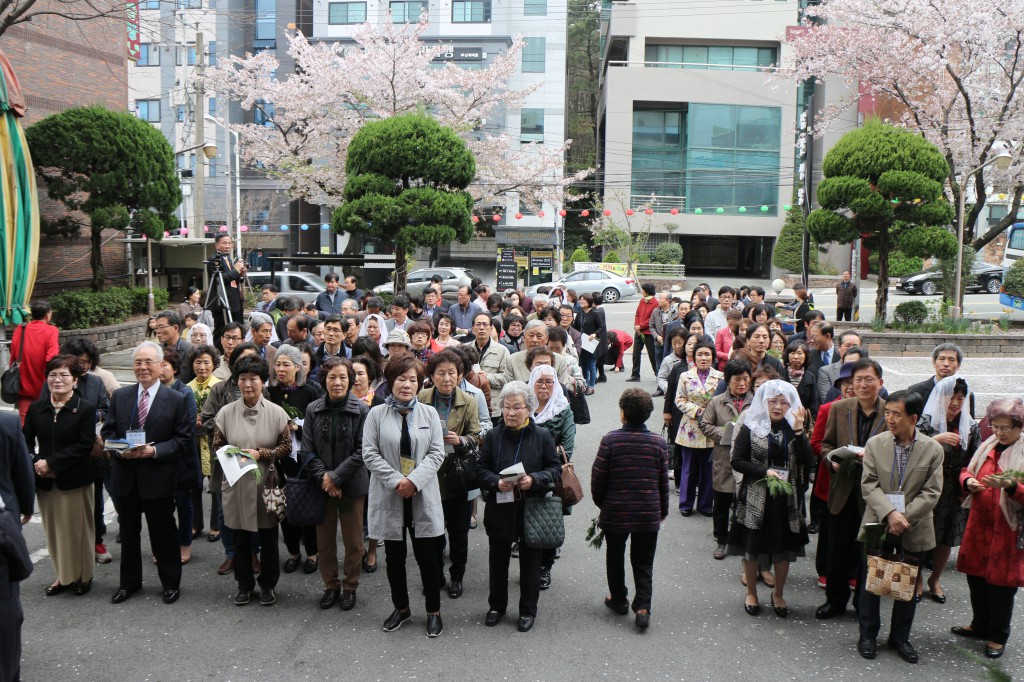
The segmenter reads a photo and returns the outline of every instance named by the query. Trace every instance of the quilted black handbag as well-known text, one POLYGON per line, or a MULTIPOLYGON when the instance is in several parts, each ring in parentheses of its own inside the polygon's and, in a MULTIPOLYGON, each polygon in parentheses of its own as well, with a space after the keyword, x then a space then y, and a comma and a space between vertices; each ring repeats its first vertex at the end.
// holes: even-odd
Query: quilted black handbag
POLYGON ((564 542, 565 534, 561 499, 550 494, 540 497, 529 497, 525 499, 524 520, 524 540, 527 546, 534 549, 554 549, 560 547, 564 542))
POLYGON ((320 484, 320 479, 313 477, 302 477, 302 472, 306 465, 312 458, 303 463, 295 477, 285 477, 284 491, 287 502, 287 519, 293 525, 317 525, 325 522, 327 497, 320 484))

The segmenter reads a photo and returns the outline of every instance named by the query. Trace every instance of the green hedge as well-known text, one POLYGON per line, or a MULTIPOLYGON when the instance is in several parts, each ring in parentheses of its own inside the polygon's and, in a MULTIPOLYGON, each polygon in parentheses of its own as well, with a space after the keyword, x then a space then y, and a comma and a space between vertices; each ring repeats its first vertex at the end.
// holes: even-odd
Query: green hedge
POLYGON ((912 300, 903 302, 896 306, 894 313, 895 320, 897 324, 907 326, 924 323, 928 316, 928 310, 926 306, 923 302, 916 300, 912 300))
POLYGON ((657 263, 675 265, 681 263, 684 255, 682 247, 678 244, 673 242, 668 242, 657 245, 654 254, 654 261, 657 263))
POLYGON ((1003 281, 1003 285, 1007 294, 1017 297, 1024 297, 1024 259, 1015 260, 1006 270, 1003 281))
MULTIPOLYGON (((49 301, 53 311, 54 324, 64 329, 83 329, 120 323, 135 315, 147 313, 148 290, 144 287, 131 288, 113 287, 99 293, 88 290, 65 291, 52 297, 49 301)), ((168 292, 164 289, 154 289, 155 311, 166 309, 169 299, 168 292)))

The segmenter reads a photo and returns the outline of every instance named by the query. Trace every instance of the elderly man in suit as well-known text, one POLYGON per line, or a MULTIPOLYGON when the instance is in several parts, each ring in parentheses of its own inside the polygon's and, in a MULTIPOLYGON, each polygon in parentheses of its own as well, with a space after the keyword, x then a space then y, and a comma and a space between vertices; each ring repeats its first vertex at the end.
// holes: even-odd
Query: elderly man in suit
MULTIPOLYGON (((947 342, 938 345, 933 349, 932 358, 935 375, 924 381, 912 385, 907 389, 921 396, 922 400, 926 403, 936 383, 958 372, 963 360, 963 352, 957 344, 947 342)), ((970 392, 969 413, 973 419, 975 412, 975 404, 974 393, 970 392)))
MULTIPOLYGON (((18 526, 28 523, 32 516, 35 496, 35 482, 31 458, 22 435, 19 417, 15 414, 0 414, 0 514, 4 515, 3 526, 9 543, 20 543, 20 552, 27 566, 31 569, 23 539, 18 526)), ((28 575, 12 576, 12 568, 5 553, 0 553, 0 615, 0 676, 0 680, 18 680, 20 673, 21 643, 21 631, 24 618, 20 598, 20 588, 19 581, 28 575)))
POLYGON ((174 515, 174 498, 180 459, 192 452, 191 423, 185 395, 163 385, 159 379, 163 350, 154 342, 142 342, 133 353, 133 367, 138 384, 114 391, 102 432, 104 440, 124 439, 136 445, 111 457, 111 494, 114 498, 119 516, 122 553, 119 588, 111 599, 114 604, 123 602, 142 588, 141 522, 145 513, 153 554, 156 558, 165 604, 175 603, 180 595, 181 561, 174 515))
MULTIPOLYGON (((861 551, 857 540, 864 504, 858 486, 860 475, 862 454, 857 454, 870 438, 885 430, 884 412, 885 402, 878 396, 883 384, 881 366, 872 359, 863 358, 852 365, 853 397, 835 402, 829 413, 820 454, 830 460, 833 472, 828 501, 829 513, 829 544, 827 566, 826 603, 816 610, 816 619, 829 619, 844 613, 851 594, 849 581, 857 575, 861 551), (848 449, 853 445, 858 450, 848 449)), ((858 582, 855 599, 863 588, 862 582, 858 582)))
MULTIPOLYGON (((887 526, 886 546, 902 549, 905 556, 920 565, 923 554, 936 546, 932 513, 942 493, 944 449, 935 441, 917 430, 916 425, 925 405, 918 394, 908 391, 897 391, 891 395, 885 405, 884 413, 888 431, 870 439, 865 449, 861 489, 866 505, 861 532, 866 524, 883 523, 887 526)), ((916 608, 916 600, 894 601, 888 645, 909 663, 917 663, 919 658, 909 639, 916 608)), ((865 590, 861 594, 859 614, 860 633, 858 652, 870 660, 876 656, 876 640, 880 627, 880 597, 865 590)), ((862 561, 860 580, 866 582, 866 558, 862 561)))
POLYGON ((856 331, 847 330, 840 333, 836 340, 839 361, 820 368, 817 373, 818 377, 817 389, 819 397, 819 403, 823 405, 828 402, 827 397, 839 376, 843 364, 847 362, 846 353, 853 348, 859 348, 861 344, 861 337, 856 331))
POLYGON ((243 298, 241 292, 241 285, 247 270, 245 263, 241 259, 231 260, 233 241, 228 232, 216 234, 214 243, 216 252, 207 262, 210 285, 207 297, 207 308, 213 314, 214 320, 213 339, 220 340, 224 327, 228 322, 241 322, 243 318, 243 298), (219 288, 223 278, 224 289, 219 288), (219 272, 221 277, 216 277, 219 272), (226 309, 224 304, 226 299, 226 309))

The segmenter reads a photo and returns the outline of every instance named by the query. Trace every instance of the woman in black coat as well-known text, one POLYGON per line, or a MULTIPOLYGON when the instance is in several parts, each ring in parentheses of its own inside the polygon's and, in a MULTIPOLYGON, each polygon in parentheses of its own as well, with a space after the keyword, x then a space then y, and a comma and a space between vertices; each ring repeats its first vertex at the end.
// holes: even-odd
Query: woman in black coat
POLYGON ((328 357, 320 367, 326 394, 306 407, 301 449, 304 460, 304 475, 319 480, 324 493, 330 497, 324 522, 316 526, 316 540, 319 553, 319 568, 325 591, 320 601, 320 609, 329 609, 340 599, 342 611, 354 608, 363 554, 363 510, 369 484, 369 475, 362 461, 362 430, 369 409, 365 402, 351 393, 355 375, 352 363, 344 358, 328 357), (339 523, 345 548, 344 561, 344 581, 340 581, 337 551, 337 530, 339 523))
POLYGON ((519 555, 521 588, 518 629, 522 632, 530 631, 536 619, 542 550, 529 547, 523 540, 524 499, 529 496, 544 496, 561 476, 561 468, 553 438, 547 430, 534 424, 530 416, 537 407, 537 398, 525 382, 511 381, 502 389, 498 401, 504 422, 489 431, 482 441, 478 466, 478 481, 486 503, 484 522, 489 541, 489 608, 484 623, 490 627, 496 626, 505 613, 508 601, 508 569, 513 543, 519 543, 519 555), (501 479, 499 472, 521 462, 526 474, 514 482, 501 479))
POLYGON ((95 533, 93 484, 96 478, 90 455, 96 436, 96 405, 85 400, 73 390, 83 373, 77 359, 70 355, 60 355, 50 360, 46 368, 46 381, 50 394, 28 406, 22 433, 33 456, 39 505, 49 552, 58 579, 45 590, 48 597, 71 589, 77 597, 86 594, 91 587, 95 561, 95 533))
POLYGON ((607 351, 607 329, 604 311, 600 308, 597 294, 584 294, 578 298, 580 310, 573 321, 572 326, 579 331, 583 337, 598 340, 598 345, 592 353, 586 350, 580 350, 580 362, 584 377, 590 389, 595 387, 598 377, 598 361, 603 358, 607 351))

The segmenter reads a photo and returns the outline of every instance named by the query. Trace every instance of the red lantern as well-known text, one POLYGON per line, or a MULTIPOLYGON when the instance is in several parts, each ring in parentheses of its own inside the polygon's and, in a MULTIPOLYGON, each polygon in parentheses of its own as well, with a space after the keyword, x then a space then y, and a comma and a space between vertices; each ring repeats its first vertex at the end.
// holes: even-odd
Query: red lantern
POLYGON ((219 229, 220 232, 227 232, 227 228, 228 229, 226 225, 221 225, 219 229))
POLYGON ((475 215, 471 217, 471 221, 475 224, 479 222, 479 217, 475 215))
POLYGON ((603 211, 603 215, 606 216, 606 217, 611 215, 612 211, 610 209, 606 209, 603 211))
POLYGON ((561 209, 559 212, 559 214, 561 217, 565 217, 567 215, 567 211, 565 209, 561 209))
POLYGON ((169 231, 164 231, 164 237, 169 237, 170 235, 169 231))
POLYGON ((675 215, 677 215, 679 211, 677 208, 673 208, 670 210, 670 214, 675 215))
POLYGON ((538 217, 542 218, 545 216, 545 212, 543 211, 538 211, 537 216, 538 214, 538 217))
POLYGON ((648 208, 645 210, 645 214, 648 215, 652 215, 654 212, 654 210, 650 208, 648 208))
POLYGON ((501 214, 493 214, 492 219, 495 223, 500 222, 501 218, 501 214))
POLYGON ((518 212, 514 215, 517 220, 521 220, 523 218, 523 214, 518 212))
POLYGON ((628 216, 633 216, 634 214, 634 213, 633 209, 627 209, 624 213, 628 216))
POLYGON ((584 217, 588 217, 589 215, 589 210, 584 209, 584 210, 581 211, 581 216, 584 217))

